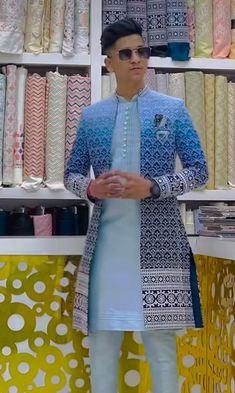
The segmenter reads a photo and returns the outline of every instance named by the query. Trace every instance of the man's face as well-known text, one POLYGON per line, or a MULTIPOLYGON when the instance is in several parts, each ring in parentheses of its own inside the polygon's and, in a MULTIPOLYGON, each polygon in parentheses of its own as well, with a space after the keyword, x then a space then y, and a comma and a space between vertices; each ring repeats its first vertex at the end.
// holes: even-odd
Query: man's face
POLYGON ((119 39, 115 42, 114 46, 108 50, 108 56, 105 63, 107 68, 109 72, 114 72, 116 76, 117 81, 120 82, 142 81, 146 72, 148 65, 148 59, 141 57, 136 49, 144 47, 144 42, 141 36, 135 34, 129 36, 123 37, 119 39), (128 55, 125 51, 123 56, 123 52, 119 52, 124 49, 131 49, 131 57, 125 56, 125 53, 128 55), (120 57, 124 57, 123 61, 120 57))

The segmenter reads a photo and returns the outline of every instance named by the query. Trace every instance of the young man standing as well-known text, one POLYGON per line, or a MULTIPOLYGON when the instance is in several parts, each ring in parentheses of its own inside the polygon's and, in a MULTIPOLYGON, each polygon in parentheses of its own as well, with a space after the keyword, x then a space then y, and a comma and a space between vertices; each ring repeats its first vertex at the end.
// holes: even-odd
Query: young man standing
POLYGON ((177 204, 177 196, 201 186, 207 182, 207 168, 200 142, 191 120, 181 100, 160 94, 145 87, 144 78, 151 50, 144 46, 140 24, 131 19, 125 19, 106 27, 101 38, 101 44, 107 56, 105 63, 107 70, 116 74, 117 89, 114 95, 84 110, 65 177, 67 188, 83 198, 89 197, 95 204, 87 236, 85 250, 77 277, 74 310, 74 327, 90 335, 90 350, 92 393, 117 393, 117 372, 120 347, 124 331, 140 331, 149 363, 155 393, 178 393, 175 331, 186 327, 202 327, 200 303, 195 265, 177 204), (182 171, 174 172, 176 153, 180 157, 183 167, 182 171), (91 164, 96 178, 90 181, 89 174, 91 164))

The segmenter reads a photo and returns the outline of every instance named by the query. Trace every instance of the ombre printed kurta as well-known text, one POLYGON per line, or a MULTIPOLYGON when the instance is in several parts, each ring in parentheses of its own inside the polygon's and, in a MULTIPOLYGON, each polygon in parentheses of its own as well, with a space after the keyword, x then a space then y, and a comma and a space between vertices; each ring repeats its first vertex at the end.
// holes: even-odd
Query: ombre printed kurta
MULTIPOLYGON (((140 200, 140 269, 142 305, 144 317, 144 325, 146 329, 177 329, 202 326, 202 319, 196 270, 190 247, 178 207, 177 196, 206 184, 208 177, 207 167, 199 138, 182 100, 160 94, 150 90, 137 98, 140 124, 140 174, 147 179, 153 179, 159 184, 161 195, 157 200, 151 197, 140 200), (183 168, 180 172, 175 172, 175 163, 176 153, 180 157, 183 168)), ((87 198, 87 189, 89 182, 89 170, 91 164, 96 178, 102 173, 110 170, 112 161, 112 136, 116 121, 118 103, 115 95, 109 98, 84 109, 77 135, 65 174, 65 181, 67 188, 82 198, 87 198)), ((92 217, 89 225, 84 253, 78 272, 75 289, 73 326, 86 334, 88 333, 88 299, 90 268, 96 245, 103 201, 97 200, 94 205, 92 217)))

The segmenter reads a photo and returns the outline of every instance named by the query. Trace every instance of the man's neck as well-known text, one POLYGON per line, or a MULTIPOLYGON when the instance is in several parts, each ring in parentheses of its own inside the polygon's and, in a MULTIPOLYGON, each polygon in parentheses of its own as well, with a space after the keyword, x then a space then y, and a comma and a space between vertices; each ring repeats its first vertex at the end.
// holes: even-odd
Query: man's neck
POLYGON ((143 89, 145 86, 144 82, 142 82, 137 85, 136 84, 132 86, 124 86, 120 84, 118 84, 116 91, 117 94, 127 100, 127 101, 131 101, 134 96, 139 93, 139 91, 143 89))

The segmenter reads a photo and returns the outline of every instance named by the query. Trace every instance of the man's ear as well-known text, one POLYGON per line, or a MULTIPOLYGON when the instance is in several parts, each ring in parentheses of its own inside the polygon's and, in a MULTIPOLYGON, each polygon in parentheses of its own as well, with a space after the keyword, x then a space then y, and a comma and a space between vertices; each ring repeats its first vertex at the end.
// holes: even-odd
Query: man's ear
POLYGON ((114 70, 113 71, 112 60, 108 57, 106 57, 104 61, 105 63, 106 68, 108 71, 109 72, 113 72, 114 70))

